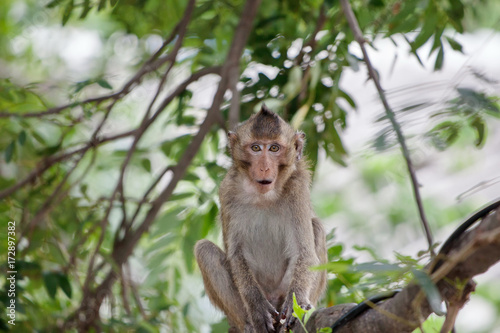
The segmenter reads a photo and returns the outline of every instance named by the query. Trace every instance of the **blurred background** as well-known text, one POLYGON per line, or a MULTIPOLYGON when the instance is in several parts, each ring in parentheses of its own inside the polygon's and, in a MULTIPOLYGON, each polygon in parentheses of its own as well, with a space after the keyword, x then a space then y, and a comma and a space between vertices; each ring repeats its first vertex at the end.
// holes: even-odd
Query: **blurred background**
MULTIPOLYGON (((221 73, 245 3, 239 0, 94 0, 3 0, 0 9, 0 225, 16 220, 16 326, 9 325, 5 311, 0 314, 0 330, 23 332, 72 331, 75 316, 89 317, 89 330, 115 332, 227 332, 224 316, 208 302, 192 250, 196 240, 207 237, 221 245, 217 189, 229 164, 224 130, 218 122, 205 131, 200 147, 192 146, 213 104, 221 73), (187 151, 195 153, 193 160, 186 160, 187 151), (87 306, 97 299, 97 309, 87 306)), ((415 203, 405 160, 356 43, 337 2, 313 0, 299 1, 262 1, 240 61, 239 77, 226 91, 220 107, 222 118, 244 120, 264 103, 307 134, 306 152, 313 169, 312 201, 329 234, 330 281, 322 306, 359 301, 380 291, 406 285, 412 277, 412 269, 420 269, 429 261, 428 246, 415 203), (383 263, 391 268, 374 272, 369 266, 383 263)), ((467 216, 499 197, 500 189, 500 2, 453 0, 428 1, 362 0, 350 2, 366 38, 369 54, 407 141, 419 182, 424 206, 436 243, 442 243, 467 216)), ((500 332, 500 266, 496 266, 477 278, 478 288, 458 317, 457 332, 500 332)), ((432 315, 423 326, 425 332, 439 332, 443 318, 432 315)), ((0 302, 8 306, 8 280, 1 279, 0 302)), ((8 271, 6 250, 0 250, 1 273, 8 271)), ((7 248, 7 227, 1 227, 2 246, 7 248)))

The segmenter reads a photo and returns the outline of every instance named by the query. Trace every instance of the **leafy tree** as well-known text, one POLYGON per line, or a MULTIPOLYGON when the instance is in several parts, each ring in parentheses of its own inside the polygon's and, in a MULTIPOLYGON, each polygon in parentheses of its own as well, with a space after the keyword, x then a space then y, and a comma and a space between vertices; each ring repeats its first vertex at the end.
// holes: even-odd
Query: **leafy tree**
MULTIPOLYGON (((412 55, 421 62, 425 43, 431 43, 430 55, 435 55, 434 70, 442 69, 446 49, 463 50, 454 35, 478 23, 474 3, 459 0, 427 1, 334 1, 186 0, 95 0, 55 0, 48 2, 4 0, 0 5, 0 59, 8 65, 0 82, 0 144, 3 154, 0 171, 0 220, 16 222, 17 317, 15 327, 7 325, 8 317, 0 316, 2 328, 24 331, 79 330, 199 331, 195 316, 201 290, 189 290, 186 280, 200 281, 191 249, 199 238, 217 237, 217 186, 224 174, 228 159, 224 151, 224 131, 246 118, 264 102, 306 133, 308 156, 315 170, 322 156, 345 167, 347 154, 341 135, 348 125, 347 113, 356 108, 355 99, 338 85, 346 69, 368 68, 370 77, 379 85, 381 101, 386 99, 377 74, 366 54, 361 59, 351 51, 356 42, 371 45, 378 39, 403 35, 412 55), (54 41, 66 34, 70 36, 86 33, 98 36, 90 46, 101 50, 100 55, 67 77, 68 64, 87 51, 79 45, 62 46, 54 41), (52 48, 40 44, 40 40, 51 44, 52 48), (353 17, 346 16, 352 5, 353 17)), ((420 215, 427 229, 428 252, 416 258, 399 256, 394 264, 371 251, 377 263, 355 265, 355 258, 347 257, 331 233, 329 270, 338 274, 330 281, 327 303, 358 301, 376 290, 405 285, 414 278, 432 303, 441 300, 434 283, 422 270, 435 245, 422 205, 409 146, 397 117, 403 113, 422 111, 422 104, 395 111, 385 102, 387 127, 374 142, 379 151, 401 144, 404 159, 396 162, 407 166, 420 215)), ((484 145, 489 120, 500 115, 497 99, 482 92, 459 87, 445 108, 432 113, 440 122, 423 135, 441 151, 451 146, 467 128, 473 130, 477 147, 484 145)), ((1 301, 8 305, 7 285, 3 287, 1 301)), ((214 324, 213 330, 223 330, 223 324, 214 324)), ((7 240, 6 228, 0 234, 7 240)), ((399 212, 407 217, 414 212, 399 212)))

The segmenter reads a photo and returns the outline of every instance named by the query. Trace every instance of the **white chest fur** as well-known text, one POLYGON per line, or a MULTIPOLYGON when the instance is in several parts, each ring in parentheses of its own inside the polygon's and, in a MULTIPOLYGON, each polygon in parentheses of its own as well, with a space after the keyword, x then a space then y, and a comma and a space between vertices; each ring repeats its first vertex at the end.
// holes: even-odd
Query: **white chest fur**
POLYGON ((245 227, 239 230, 242 249, 250 270, 263 289, 271 293, 278 289, 285 287, 289 285, 289 274, 285 274, 295 263, 295 258, 291 254, 299 252, 295 250, 296 242, 292 237, 294 233, 289 231, 293 228, 291 212, 282 210, 276 207, 268 209, 258 209, 255 206, 251 209, 246 208, 241 216, 245 216, 245 223, 239 225, 245 225, 245 227))

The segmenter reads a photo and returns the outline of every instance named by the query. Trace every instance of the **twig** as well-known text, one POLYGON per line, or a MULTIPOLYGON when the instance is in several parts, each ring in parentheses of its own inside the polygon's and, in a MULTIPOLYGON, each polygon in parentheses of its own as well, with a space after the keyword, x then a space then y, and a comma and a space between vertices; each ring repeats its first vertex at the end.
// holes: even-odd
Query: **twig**
MULTIPOLYGON (((78 241, 77 243, 72 250, 68 262, 67 266, 65 267, 63 271, 66 272, 75 264, 76 260, 77 252, 81 245, 85 243, 90 235, 95 230, 96 226, 95 224, 92 229, 87 233, 81 236, 78 241)), ((91 169, 95 162, 97 154, 96 150, 94 148, 91 160, 89 164, 85 170, 80 177, 80 179, 73 184, 75 184, 79 183, 86 175, 91 169)))
POLYGON ((45 111, 37 112, 16 113, 10 112, 0 112, 0 118, 14 117, 31 118, 37 118, 57 114, 67 109, 77 106, 92 103, 100 104, 104 101, 111 99, 117 100, 122 98, 130 92, 135 84, 138 84, 145 75, 160 68, 162 65, 171 60, 170 54, 164 57, 159 58, 164 49, 175 39, 180 29, 181 25, 185 25, 184 17, 172 31, 168 38, 164 41, 162 45, 143 65, 132 78, 128 80, 118 92, 113 93, 95 98, 91 98, 81 101, 69 103, 61 106, 50 108, 45 111))
MULTIPOLYGON (((179 51, 183 43, 187 29, 188 24, 191 18, 192 13, 194 9, 195 2, 194 0, 190 0, 186 7, 186 9, 183 17, 174 29, 177 35, 177 38, 173 50, 169 53, 167 61, 170 61, 170 65, 165 72, 162 77, 158 86, 157 91, 150 104, 147 110, 145 116, 146 120, 149 116, 150 112, 164 85, 169 74, 174 65, 179 51)), ((162 47, 163 47, 167 44, 164 43, 162 47)))
POLYGON ((353 33, 356 40, 360 46, 368 71, 370 77, 373 81, 375 85, 386 112, 387 116, 390 121, 393 128, 396 133, 407 167, 409 173, 416 202, 421 221, 424 229, 429 247, 429 251, 432 257, 435 257, 433 246, 434 242, 431 230, 425 214, 419 189, 419 185, 408 148, 400 125, 396 119, 394 112, 389 105, 382 87, 376 72, 371 62, 365 47, 365 40, 355 16, 348 0, 340 0, 346 19, 353 33))
POLYGON ((231 99, 230 104, 228 121, 230 130, 234 130, 234 129, 238 124, 240 120, 240 92, 237 87, 237 83, 239 82, 239 76, 237 76, 238 72, 235 72, 231 78, 230 77, 229 88, 231 92, 231 99))
POLYGON ((147 199, 149 195, 167 172, 172 170, 172 166, 166 166, 160 174, 155 180, 144 194, 142 200, 139 202, 134 214, 130 220, 129 222, 129 226, 127 226, 127 229, 131 226, 136 219, 143 205, 148 201, 147 199))
POLYGON ((128 284, 132 292, 132 294, 141 314, 141 315, 145 321, 147 318, 144 308, 144 307, 140 299, 140 297, 136 286, 132 278, 132 276, 129 263, 126 263, 122 266, 124 266, 125 274, 125 278, 127 278, 129 282, 128 284))
POLYGON ((74 155, 84 152, 93 147, 96 147, 102 144, 112 141, 127 137, 134 134, 135 130, 125 132, 121 133, 111 136, 103 138, 97 139, 93 142, 89 142, 85 145, 72 151, 62 153, 58 155, 50 156, 43 160, 39 162, 37 166, 22 180, 8 188, 0 191, 0 199, 6 198, 13 193, 23 187, 29 183, 33 182, 52 166, 65 160, 69 158, 74 155))
POLYGON ((130 307, 130 303, 128 299, 127 290, 127 282, 126 280, 124 267, 123 266, 120 270, 119 278, 121 286, 121 295, 125 311, 129 317, 132 317, 132 313, 130 307))
POLYGON ((19 239, 27 238, 30 239, 33 232, 38 223, 51 211, 56 207, 56 203, 58 199, 64 197, 68 193, 70 188, 65 191, 62 191, 64 186, 71 175, 76 169, 80 162, 86 154, 87 150, 81 152, 74 164, 68 171, 55 189, 49 197, 45 201, 41 207, 35 215, 22 231, 19 239), (61 191, 63 193, 61 196, 61 191))
POLYGON ((177 87, 169 96, 164 99, 160 105, 156 108, 156 112, 148 119, 146 127, 150 126, 166 107, 177 97, 193 82, 197 81, 202 77, 211 74, 218 74, 222 76, 222 71, 223 67, 217 66, 209 67, 201 69, 197 72, 193 73, 190 77, 180 84, 177 87))

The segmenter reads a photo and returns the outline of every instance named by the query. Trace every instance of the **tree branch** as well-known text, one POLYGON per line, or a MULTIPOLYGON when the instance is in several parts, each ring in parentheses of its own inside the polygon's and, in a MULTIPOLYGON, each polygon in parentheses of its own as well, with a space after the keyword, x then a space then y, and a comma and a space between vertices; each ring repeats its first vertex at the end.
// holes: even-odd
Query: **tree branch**
POLYGON ((44 111, 38 112, 15 113, 11 112, 0 112, 0 118, 14 117, 31 118, 40 118, 49 115, 58 114, 67 109, 80 105, 95 103, 99 104, 107 100, 113 99, 115 101, 122 98, 132 91, 133 87, 139 83, 145 75, 158 69, 166 63, 170 61, 173 63, 181 46, 182 41, 177 40, 174 46, 173 52, 163 57, 160 56, 168 45, 175 39, 178 34, 184 34, 187 26, 190 20, 190 16, 193 8, 188 4, 187 9, 191 8, 189 12, 187 10, 183 17, 170 34, 168 38, 165 39, 162 45, 142 66, 133 77, 128 80, 118 92, 113 93, 99 97, 90 98, 82 101, 70 103, 60 106, 50 108, 44 111))
MULTIPOLYGON (((485 272, 500 260, 500 208, 484 218, 477 227, 462 234, 453 244, 444 264, 431 276, 441 294, 442 298, 454 306, 451 311, 457 311, 457 307, 463 306, 469 294, 474 289, 474 284, 469 282, 473 277, 485 272)), ((433 312, 419 285, 415 283, 411 283, 395 296, 372 308, 337 330, 336 333, 352 333, 356 332, 375 333, 395 332, 402 333, 410 333, 421 325, 429 315, 433 312)), ((306 326, 309 332, 314 332, 318 329, 331 326, 346 312, 355 306, 355 304, 342 304, 330 308, 320 309, 314 312, 306 326)), ((433 267, 441 259, 435 258, 427 268, 433 267)), ((303 332, 298 324, 294 326, 293 332, 303 332)))
POLYGON ((85 152, 91 148, 96 147, 105 143, 130 136, 134 134, 136 130, 132 130, 107 137, 97 139, 94 141, 89 141, 84 146, 71 151, 62 153, 57 155, 50 156, 39 162, 37 166, 22 180, 8 188, 0 191, 0 199, 5 198, 26 185, 33 182, 52 166, 65 160, 75 155, 85 152))
POLYGON ((395 114, 388 102, 378 76, 371 62, 365 47, 365 40, 355 16, 350 5, 349 0, 340 0, 346 19, 362 51, 363 55, 368 71, 370 77, 373 81, 375 85, 389 120, 397 136, 407 167, 409 173, 418 210, 428 243, 431 256, 434 256, 433 244, 434 244, 432 233, 425 214, 419 189, 419 185, 413 165, 408 147, 400 125, 396 119, 395 114))

